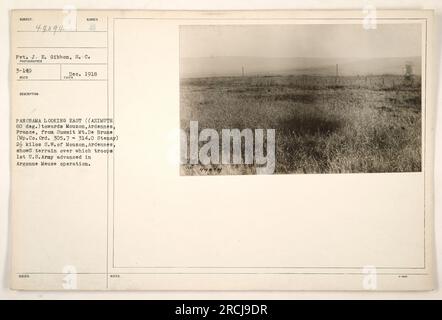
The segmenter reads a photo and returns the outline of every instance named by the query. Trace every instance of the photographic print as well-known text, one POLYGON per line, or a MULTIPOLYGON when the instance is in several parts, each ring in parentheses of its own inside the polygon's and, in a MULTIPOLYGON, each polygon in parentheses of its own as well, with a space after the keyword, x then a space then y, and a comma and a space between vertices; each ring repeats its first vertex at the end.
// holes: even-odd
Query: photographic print
POLYGON ((378 24, 369 28, 360 23, 342 24, 227 25, 198 25, 180 26, 180 87, 181 175, 234 175, 257 174, 335 173, 421 172, 422 116, 421 103, 422 33, 420 24, 378 24))

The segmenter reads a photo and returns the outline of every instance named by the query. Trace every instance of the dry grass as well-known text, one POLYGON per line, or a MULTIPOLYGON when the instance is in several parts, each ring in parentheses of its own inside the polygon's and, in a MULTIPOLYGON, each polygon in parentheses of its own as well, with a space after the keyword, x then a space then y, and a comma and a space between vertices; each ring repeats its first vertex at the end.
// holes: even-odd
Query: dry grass
MULTIPOLYGON (((226 128, 272 128, 276 129, 276 173, 343 173, 374 172, 412 172, 421 170, 421 100, 420 79, 416 76, 412 82, 405 83, 402 76, 341 77, 338 82, 334 77, 304 76, 292 76, 258 77, 259 76, 188 79, 181 79, 181 98, 180 106, 181 127, 187 131, 190 120, 199 122, 199 129, 212 128, 219 130, 226 128)), ((255 174, 254 166, 246 165, 226 166, 196 166, 182 165, 182 175, 209 174, 255 174)))

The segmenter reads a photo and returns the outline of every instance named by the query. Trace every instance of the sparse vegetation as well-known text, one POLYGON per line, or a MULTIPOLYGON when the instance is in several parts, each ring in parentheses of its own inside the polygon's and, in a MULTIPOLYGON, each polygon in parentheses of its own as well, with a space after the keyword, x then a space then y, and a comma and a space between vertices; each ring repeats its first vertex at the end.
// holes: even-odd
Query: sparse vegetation
MULTIPOLYGON (((412 172, 421 170, 421 89, 420 78, 415 76, 406 81, 403 76, 386 75, 382 76, 353 76, 336 78, 331 76, 262 76, 224 77, 181 79, 180 98, 181 127, 187 131, 190 120, 198 120, 200 129, 209 128, 220 130, 224 128, 272 128, 276 129, 276 173, 348 173, 371 172, 412 172)), ((245 165, 215 165, 206 167, 182 165, 182 174, 254 174, 254 167, 245 165)))

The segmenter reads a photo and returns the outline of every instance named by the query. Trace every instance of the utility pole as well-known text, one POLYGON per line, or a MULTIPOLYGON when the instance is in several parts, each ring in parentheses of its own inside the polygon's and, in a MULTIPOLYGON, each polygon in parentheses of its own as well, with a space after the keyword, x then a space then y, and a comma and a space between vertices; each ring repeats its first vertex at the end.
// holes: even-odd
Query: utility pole
POLYGON ((411 62, 406 62, 405 68, 405 72, 404 79, 411 84, 413 84, 413 71, 411 62))
POLYGON ((336 83, 338 83, 339 73, 339 68, 337 63, 336 65, 336 83))

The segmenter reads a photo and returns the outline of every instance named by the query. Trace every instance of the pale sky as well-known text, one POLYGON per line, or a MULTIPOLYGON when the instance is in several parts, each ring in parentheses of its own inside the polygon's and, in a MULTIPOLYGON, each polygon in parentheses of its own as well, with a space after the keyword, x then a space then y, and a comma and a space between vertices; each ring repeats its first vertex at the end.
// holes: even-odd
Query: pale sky
POLYGON ((362 24, 333 25, 288 25, 196 26, 180 26, 180 54, 181 58, 196 57, 221 57, 225 56, 236 57, 240 56, 257 57, 309 57, 332 58, 372 58, 421 56, 421 24, 378 24, 377 29, 371 30, 364 29, 362 24))

